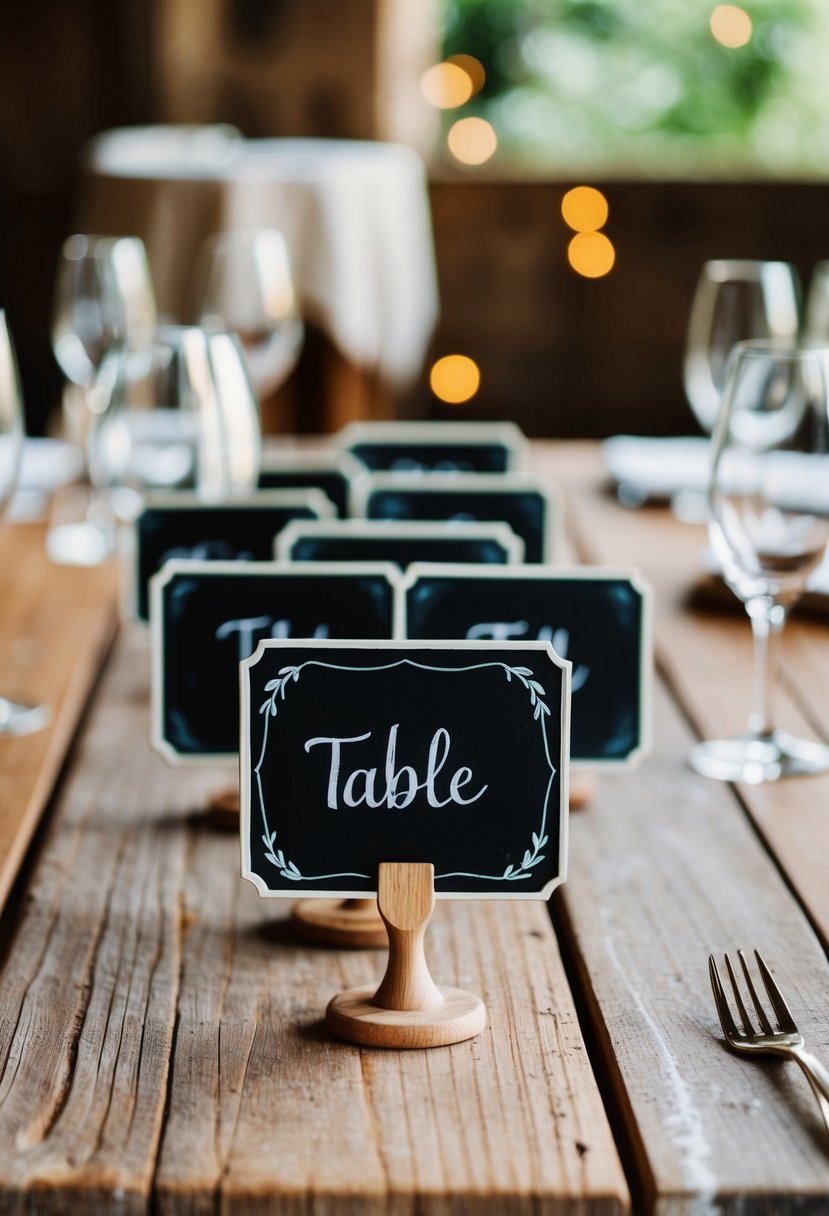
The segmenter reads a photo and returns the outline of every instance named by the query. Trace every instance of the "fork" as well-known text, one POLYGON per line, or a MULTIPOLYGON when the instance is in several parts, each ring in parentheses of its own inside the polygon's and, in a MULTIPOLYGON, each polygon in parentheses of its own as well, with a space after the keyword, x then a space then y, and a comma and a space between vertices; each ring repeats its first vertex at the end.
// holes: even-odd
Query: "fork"
POLYGON ((776 1054, 795 1059, 808 1079, 819 1105, 826 1127, 829 1132, 829 1073, 815 1056, 805 1049, 804 1041, 782 994, 760 953, 756 949, 753 953, 779 1028, 775 1030, 759 998, 748 968, 744 954, 742 950, 737 953, 760 1030, 756 1030, 742 998, 736 975, 729 956, 725 954, 725 962, 743 1030, 739 1030, 732 1015, 714 956, 709 955, 709 972, 718 1016, 728 1045, 736 1052, 776 1054))

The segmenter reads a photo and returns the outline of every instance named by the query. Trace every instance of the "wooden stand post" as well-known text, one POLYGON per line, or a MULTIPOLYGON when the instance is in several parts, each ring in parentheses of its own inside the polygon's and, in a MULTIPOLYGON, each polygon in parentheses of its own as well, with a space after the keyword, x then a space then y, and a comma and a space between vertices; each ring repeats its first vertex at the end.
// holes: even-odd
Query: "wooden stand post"
POLYGON ((291 919, 293 930, 304 939, 315 943, 345 948, 385 948, 388 944, 388 938, 384 922, 380 915, 375 898, 353 898, 349 899, 309 899, 298 902, 292 910, 291 919))
POLYGON ((240 805, 240 797, 238 788, 230 788, 213 795, 210 799, 206 811, 206 819, 211 826, 219 830, 238 833, 239 829, 240 805))
POLYGON ((434 867, 430 864, 408 863, 382 863, 379 868, 378 906, 388 932, 389 958, 385 976, 376 991, 370 986, 352 989, 337 996, 328 1005, 325 1018, 329 1030, 339 1037, 363 1045, 396 1048, 420 1048, 447 1045, 465 1040, 479 1034, 486 1024, 486 1008, 477 995, 458 989, 437 987, 429 971, 424 954, 424 935, 434 904, 434 867))

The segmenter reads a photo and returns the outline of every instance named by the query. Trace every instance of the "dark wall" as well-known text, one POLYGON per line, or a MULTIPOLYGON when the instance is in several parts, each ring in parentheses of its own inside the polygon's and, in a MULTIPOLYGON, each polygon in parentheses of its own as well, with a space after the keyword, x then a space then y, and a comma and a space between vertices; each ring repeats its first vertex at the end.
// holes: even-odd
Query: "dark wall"
POLYGON ((605 230, 616 248, 616 263, 609 276, 591 281, 570 270, 565 250, 572 234, 561 219, 560 200, 574 182, 502 182, 465 179, 433 183, 432 202, 442 301, 442 318, 435 341, 435 355, 463 352, 479 362, 483 382, 474 403, 459 409, 431 405, 434 415, 477 418, 511 417, 531 435, 589 436, 616 432, 681 433, 697 429, 681 390, 681 363, 687 317, 701 263, 715 257, 779 259, 795 262, 806 284, 813 263, 829 256, 829 183, 732 183, 588 182, 601 188, 610 203, 610 215, 605 230))
POLYGON ((7 310, 21 368, 30 431, 40 430, 59 395, 59 374, 51 354, 48 337, 53 276, 60 244, 68 229, 76 186, 79 150, 91 135, 108 126, 149 120, 152 112, 149 74, 150 2, 143 0, 24 0, 4 5, 0 43, 0 305, 7 310))

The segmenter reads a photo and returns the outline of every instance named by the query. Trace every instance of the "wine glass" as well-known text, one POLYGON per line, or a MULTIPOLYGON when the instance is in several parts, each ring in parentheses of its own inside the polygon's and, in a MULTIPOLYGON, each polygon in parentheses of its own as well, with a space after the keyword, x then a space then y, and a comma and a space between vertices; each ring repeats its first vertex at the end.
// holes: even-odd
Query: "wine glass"
POLYGON ((237 334, 243 347, 251 379, 261 401, 285 381, 297 362, 303 338, 303 331, 287 247, 283 234, 273 228, 253 231, 231 231, 215 234, 205 244, 197 277, 197 313, 199 324, 210 331, 228 330, 237 334))
POLYGON ((97 378, 105 356, 118 342, 146 343, 153 330, 156 321, 155 298, 144 244, 137 237, 102 237, 75 233, 64 242, 57 274, 52 329, 52 343, 57 360, 68 380, 64 394, 64 419, 67 436, 85 455, 91 491, 86 497, 83 521, 52 527, 47 537, 47 549, 53 560, 79 564, 94 564, 108 557, 114 543, 114 527, 109 502, 94 478, 90 450, 93 430, 103 407, 97 378))
POLYGON ((95 480, 110 487, 111 500, 119 519, 135 518, 146 491, 194 489, 205 499, 219 500, 230 492, 256 489, 260 464, 260 430, 257 404, 238 339, 229 333, 210 334, 198 327, 164 326, 146 343, 114 348, 105 358, 97 381, 103 407, 91 434, 90 463, 95 480))
MULTIPOLYGON (((24 429, 22 399, 15 357, 4 311, 0 310, 0 519, 4 515, 16 486, 23 449, 24 429)), ((48 719, 45 707, 27 705, 0 695, 0 735, 16 735, 30 733, 43 727, 48 719)))
POLYGON ((718 415, 728 355, 738 341, 753 339, 781 339, 795 341, 799 331, 799 281, 795 267, 785 262, 718 259, 704 263, 691 308, 684 359, 684 384, 687 398, 702 429, 710 434, 718 415))
POLYGON ((829 769, 829 747, 821 743, 799 739, 774 727, 771 698, 777 675, 779 640, 789 612, 824 554, 829 536, 829 347, 755 341, 738 343, 728 360, 722 406, 712 441, 712 463, 709 486, 710 538, 728 584, 744 603, 752 624, 755 654, 755 705, 745 737, 702 742, 692 750, 691 765, 701 774, 724 780, 758 783, 797 773, 820 773, 829 769))
POLYGON ((813 269, 804 312, 804 334, 807 339, 822 341, 829 341, 829 261, 824 260, 816 263, 813 269))

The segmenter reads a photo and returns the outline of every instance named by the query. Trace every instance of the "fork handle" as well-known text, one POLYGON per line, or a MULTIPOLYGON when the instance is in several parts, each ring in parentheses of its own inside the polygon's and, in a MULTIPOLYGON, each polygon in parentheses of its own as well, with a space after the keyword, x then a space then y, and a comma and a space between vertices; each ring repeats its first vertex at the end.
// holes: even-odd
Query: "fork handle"
POLYGON ((829 1072, 813 1054, 801 1048, 794 1048, 791 1053, 807 1077, 817 1100, 828 1132, 829 1130, 829 1072))

